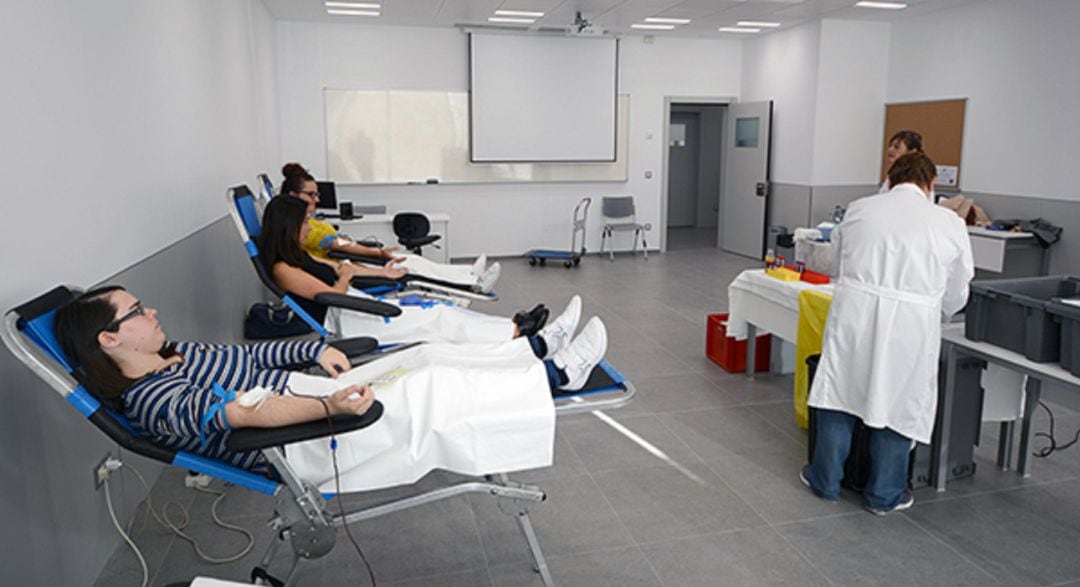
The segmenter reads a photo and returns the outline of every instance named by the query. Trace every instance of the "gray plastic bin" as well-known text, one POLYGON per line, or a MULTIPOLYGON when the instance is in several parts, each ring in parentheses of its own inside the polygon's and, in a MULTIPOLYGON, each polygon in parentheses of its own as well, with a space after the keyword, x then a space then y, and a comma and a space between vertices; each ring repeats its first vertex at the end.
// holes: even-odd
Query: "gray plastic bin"
POLYGON ((970 283, 970 295, 965 317, 965 335, 969 340, 987 342, 1022 354, 1030 360, 1038 362, 1054 362, 1060 359, 1061 330, 1060 325, 1047 311, 1047 305, 1055 298, 1068 298, 1080 295, 1080 279, 1066 276, 1048 276, 1031 278, 977 281, 970 283))
POLYGON ((1055 301, 1047 305, 1047 310, 1059 324, 1061 332, 1060 339, 1060 365, 1074 375, 1080 377, 1080 307, 1055 301))

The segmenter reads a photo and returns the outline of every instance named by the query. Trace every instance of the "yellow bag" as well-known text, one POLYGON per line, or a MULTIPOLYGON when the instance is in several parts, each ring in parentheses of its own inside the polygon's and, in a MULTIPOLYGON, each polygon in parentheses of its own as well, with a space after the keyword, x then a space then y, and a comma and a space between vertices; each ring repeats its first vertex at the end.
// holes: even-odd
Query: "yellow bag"
POLYGON ((799 292, 799 317, 797 331, 794 402, 796 420, 799 427, 804 429, 808 428, 808 369, 805 361, 807 357, 821 352, 823 334, 827 316, 832 300, 831 294, 812 289, 799 292))

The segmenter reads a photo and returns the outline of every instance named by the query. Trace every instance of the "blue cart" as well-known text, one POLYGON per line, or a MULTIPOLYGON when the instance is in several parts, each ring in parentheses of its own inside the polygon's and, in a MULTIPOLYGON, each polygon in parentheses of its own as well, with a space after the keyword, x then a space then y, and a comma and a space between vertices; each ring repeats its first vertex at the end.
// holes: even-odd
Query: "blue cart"
POLYGON ((586 197, 581 200, 574 209, 571 246, 569 250, 533 249, 524 254, 528 257, 530 266, 545 265, 547 259, 561 260, 565 268, 577 267, 580 263, 581 257, 586 253, 585 242, 585 234, 588 211, 592 198, 586 197), (579 231, 581 235, 580 250, 578 250, 577 242, 579 231))

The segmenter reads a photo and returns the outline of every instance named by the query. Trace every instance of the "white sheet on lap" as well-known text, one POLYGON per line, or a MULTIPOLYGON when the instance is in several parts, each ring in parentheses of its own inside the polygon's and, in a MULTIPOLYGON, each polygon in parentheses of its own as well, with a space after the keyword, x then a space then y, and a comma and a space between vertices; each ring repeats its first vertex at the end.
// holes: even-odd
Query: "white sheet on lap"
MULTIPOLYGON (((341 337, 372 336, 384 344, 422 340, 434 343, 454 342, 458 343, 471 342, 500 343, 512 339, 515 325, 509 318, 494 316, 440 303, 427 308, 416 306, 402 306, 402 314, 387 321, 381 317, 352 311, 340 312, 341 337)), ((349 294, 359 297, 372 297, 350 287, 349 294)), ((335 321, 329 317, 325 322, 331 327, 335 321)), ((396 300, 385 300, 389 303, 397 304, 396 300)))
MULTIPOLYGON (((543 362, 536 359, 526 339, 518 339, 507 343, 433 344, 419 346, 353 369, 336 380, 294 373, 288 385, 297 393, 324 395, 350 384, 363 384, 401 366, 409 370, 396 380, 376 389, 376 398, 384 404, 384 416, 370 427, 338 436, 338 456, 342 492, 363 491, 413 483, 434 469, 444 469, 472 476, 550 466, 553 460, 555 414, 543 362)), ((335 491, 328 438, 288 445, 287 460, 300 477, 318 485, 322 491, 335 491)))

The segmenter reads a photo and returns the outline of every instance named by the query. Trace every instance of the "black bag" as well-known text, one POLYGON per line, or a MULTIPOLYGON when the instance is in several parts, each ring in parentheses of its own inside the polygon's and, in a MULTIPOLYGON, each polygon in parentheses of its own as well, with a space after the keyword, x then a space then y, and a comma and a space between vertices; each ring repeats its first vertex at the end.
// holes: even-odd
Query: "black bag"
POLYGON ((244 324, 244 336, 248 339, 273 339, 296 336, 310 333, 313 329, 302 319, 286 306, 276 306, 266 303, 255 303, 249 309, 244 324))

